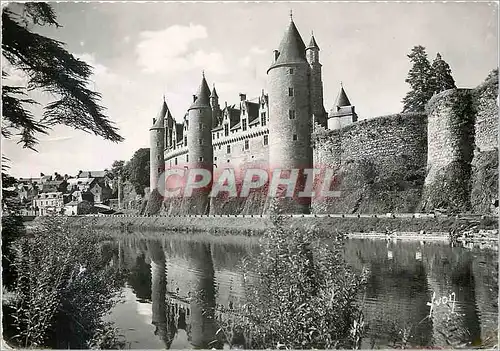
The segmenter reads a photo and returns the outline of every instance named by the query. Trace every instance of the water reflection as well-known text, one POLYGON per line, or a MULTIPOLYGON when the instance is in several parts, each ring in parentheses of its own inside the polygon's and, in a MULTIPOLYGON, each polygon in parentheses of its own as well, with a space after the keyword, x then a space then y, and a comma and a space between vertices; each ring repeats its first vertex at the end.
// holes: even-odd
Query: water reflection
MULTIPOLYGON (((368 268, 370 272, 367 288, 359 300, 362 304, 368 328, 362 348, 385 347, 406 343, 410 346, 429 346, 440 347, 477 345, 492 335, 497 328, 498 267, 496 251, 487 249, 450 247, 445 243, 427 242, 393 242, 362 240, 350 240, 346 246, 345 253, 348 263, 358 270, 368 268), (450 299, 434 307, 430 315, 430 305, 434 293, 435 299, 449 296, 453 293, 456 299, 453 308, 450 299)), ((211 312, 217 304, 233 308, 244 301, 244 286, 241 272, 236 268, 243 257, 257 250, 256 246, 250 244, 242 237, 242 243, 206 242, 184 239, 175 239, 167 237, 160 239, 127 239, 120 243, 122 252, 120 262, 128 268, 130 273, 128 283, 133 290, 138 301, 151 301, 151 322, 154 327, 155 337, 161 339, 165 348, 204 348, 221 347, 220 343, 215 341, 218 327, 211 312)))

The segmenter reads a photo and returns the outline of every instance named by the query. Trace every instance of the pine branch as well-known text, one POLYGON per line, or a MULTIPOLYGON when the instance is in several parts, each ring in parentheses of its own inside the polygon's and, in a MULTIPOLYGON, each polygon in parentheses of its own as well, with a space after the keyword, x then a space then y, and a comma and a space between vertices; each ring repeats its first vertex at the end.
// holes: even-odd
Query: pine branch
MULTIPOLYGON (((28 77, 28 90, 40 89, 59 98, 45 107, 43 117, 39 124, 35 126, 33 117, 27 110, 21 107, 22 104, 31 104, 29 100, 20 100, 16 102, 13 98, 9 101, 11 105, 16 106, 9 115, 4 114, 5 119, 11 122, 12 126, 20 125, 22 119, 29 118, 22 133, 23 137, 21 141, 25 147, 33 148, 36 143, 35 134, 43 129, 58 124, 62 124, 95 134, 113 142, 118 142, 123 140, 113 122, 104 114, 105 108, 100 105, 101 95, 87 88, 92 74, 92 67, 74 56, 63 48, 63 43, 32 32, 15 20, 16 15, 6 8, 2 11, 2 43, 3 55, 14 67, 23 71, 28 77)), ((36 24, 45 24, 59 26, 56 21, 54 13, 50 5, 43 3, 31 3, 25 9, 25 15, 36 24)), ((6 131, 4 136, 8 136, 10 132, 6 131)))

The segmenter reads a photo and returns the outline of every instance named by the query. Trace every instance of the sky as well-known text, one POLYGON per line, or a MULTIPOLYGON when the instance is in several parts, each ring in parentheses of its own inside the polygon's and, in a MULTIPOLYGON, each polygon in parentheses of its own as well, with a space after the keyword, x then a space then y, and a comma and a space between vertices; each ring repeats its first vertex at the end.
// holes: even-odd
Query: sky
MULTIPOLYGON (((221 105, 238 103, 240 93, 246 93, 248 98, 259 96, 262 89, 266 90, 266 71, 272 61, 273 50, 277 48, 293 13, 293 19, 305 43, 309 42, 312 30, 320 49, 320 60, 323 66, 324 104, 327 111, 331 110, 342 83, 361 120, 398 112, 402 109, 401 100, 409 89, 405 81, 410 65, 407 55, 414 45, 424 45, 431 61, 438 51, 450 65, 458 87, 475 87, 483 81, 491 70, 498 66, 498 6, 494 3, 391 3, 355 2, 317 3, 148 3, 96 3, 53 3, 61 28, 33 27, 34 31, 66 43, 67 50, 95 67, 91 87, 102 94, 102 102, 110 119, 116 124, 125 140, 120 143, 112 143, 94 135, 62 126, 55 127, 48 135, 40 135, 37 152, 21 148, 15 138, 2 141, 2 154, 9 158, 10 174, 17 177, 36 177, 42 172, 75 175, 80 170, 100 170, 110 168, 113 160, 129 160, 137 149, 149 146, 149 129, 161 106, 164 95, 174 118, 181 121, 200 83, 203 70, 210 86, 215 84, 221 105)), ((44 96, 36 95, 40 102, 46 101, 44 96)))

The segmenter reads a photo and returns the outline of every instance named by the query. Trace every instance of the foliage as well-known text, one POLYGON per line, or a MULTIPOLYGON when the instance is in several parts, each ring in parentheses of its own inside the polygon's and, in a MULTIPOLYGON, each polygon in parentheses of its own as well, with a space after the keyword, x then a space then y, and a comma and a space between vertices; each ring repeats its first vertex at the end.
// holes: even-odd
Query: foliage
POLYGON ((498 186, 499 174, 498 149, 489 151, 480 152, 475 155, 472 165, 471 196, 471 208, 474 213, 490 213, 495 207, 498 211, 498 186))
POLYGON ((426 104, 432 96, 434 92, 434 83, 431 64, 428 60, 427 55, 423 46, 415 46, 412 50, 408 57, 413 65, 409 72, 405 82, 410 84, 411 88, 402 101, 404 105, 403 112, 424 112, 426 104))
POLYGON ((456 88, 455 82, 453 78, 451 73, 451 69, 447 62, 443 60, 441 54, 437 53, 436 57, 432 64, 432 72, 434 80, 433 82, 434 86, 434 93, 438 93, 449 89, 456 88))
POLYGON ((122 137, 117 133, 117 129, 104 113, 104 108, 100 104, 101 95, 88 88, 92 71, 92 67, 80 60, 64 49, 63 43, 33 32, 31 27, 48 25, 59 27, 52 6, 46 3, 33 2, 6 6, 2 9, 2 55, 10 67, 23 73, 27 79, 27 86, 14 86, 8 83, 8 72, 2 71, 2 103, 3 117, 2 136, 8 138, 16 131, 20 134, 20 142, 24 147, 33 149, 38 142, 36 135, 40 133, 47 133, 52 126, 62 124, 92 133, 114 142, 123 141, 122 137), (42 119, 37 121, 30 108, 39 103, 28 97, 28 91, 39 90, 57 98, 45 106, 42 119))
POLYGON ((427 58, 427 54, 423 46, 415 46, 412 50, 408 57, 413 65, 409 72, 405 82, 411 85, 411 89, 403 100, 404 107, 402 112, 424 112, 427 103, 431 98, 435 94, 449 89, 456 88, 455 82, 452 76, 450 67, 447 62, 443 60, 441 54, 437 53, 436 57, 431 65, 427 58))
POLYGON ((15 245, 16 256, 14 264, 18 273, 14 290, 16 298, 13 302, 14 326, 17 330, 16 335, 12 335, 10 341, 21 347, 77 348, 82 349, 92 347, 109 347, 109 341, 116 340, 114 331, 110 324, 103 321, 102 317, 107 314, 115 303, 123 281, 123 275, 116 266, 110 265, 104 257, 100 248, 102 238, 87 225, 77 231, 68 229, 65 219, 51 218, 50 220, 40 221, 33 233, 18 240, 15 245))
POLYGON ((149 186, 150 168, 149 170, 150 164, 149 163, 150 153, 149 148, 141 148, 135 152, 133 156, 130 161, 128 161, 125 167, 130 181, 134 188, 137 194, 144 196, 144 189, 149 186))
POLYGON ((364 277, 357 276, 349 269, 343 257, 343 237, 339 235, 327 244, 319 241, 318 233, 312 230, 301 230, 285 229, 282 218, 278 215, 272 215, 274 226, 261 238, 260 253, 245 258, 243 268, 245 273, 246 303, 235 313, 230 322, 221 323, 221 330, 227 336, 239 331, 246 336, 246 348, 259 349, 287 347, 292 349, 329 348, 341 347, 346 348, 358 348, 364 324, 362 314, 356 303, 357 294, 364 282, 364 277))
POLYGON ((154 215, 159 214, 162 208, 164 198, 162 194, 159 193, 157 189, 154 189, 149 195, 146 206, 145 213, 149 215, 154 215))
POLYGON ((128 175, 126 171, 125 162, 124 160, 115 160, 112 164, 110 173, 109 173, 112 178, 113 187, 112 185, 113 191, 112 198, 118 198, 118 188, 120 181, 122 182, 126 179, 128 179, 128 175))
POLYGON ((2 226, 2 284, 10 289, 15 280, 16 272, 12 265, 14 258, 14 254, 12 250, 12 245, 15 240, 25 234, 25 229, 22 218, 20 214, 20 203, 15 191, 10 190, 11 187, 15 186, 17 182, 16 179, 2 172, 2 210, 3 210, 1 222, 2 226))

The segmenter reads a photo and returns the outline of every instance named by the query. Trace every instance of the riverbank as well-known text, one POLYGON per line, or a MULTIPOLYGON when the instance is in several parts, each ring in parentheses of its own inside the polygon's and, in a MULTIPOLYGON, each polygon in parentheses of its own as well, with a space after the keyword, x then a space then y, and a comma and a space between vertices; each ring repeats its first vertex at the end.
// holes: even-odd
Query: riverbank
MULTIPOLYGON (((285 218, 285 227, 301 229, 318 229, 328 233, 342 232, 354 237, 371 237, 375 238, 398 237, 406 238, 410 237, 421 238, 447 238, 450 232, 454 231, 459 236, 463 234, 470 238, 477 238, 483 240, 497 240, 498 228, 496 218, 480 216, 449 217, 429 215, 406 215, 368 216, 316 215, 293 215, 285 218)), ((75 216, 69 218, 69 225, 77 227, 90 224, 98 229, 120 230, 122 232, 139 232, 143 231, 164 232, 204 232, 216 235, 242 235, 249 236, 260 235, 273 225, 268 216, 180 216, 176 217, 156 216, 149 217, 131 216, 75 216)))

